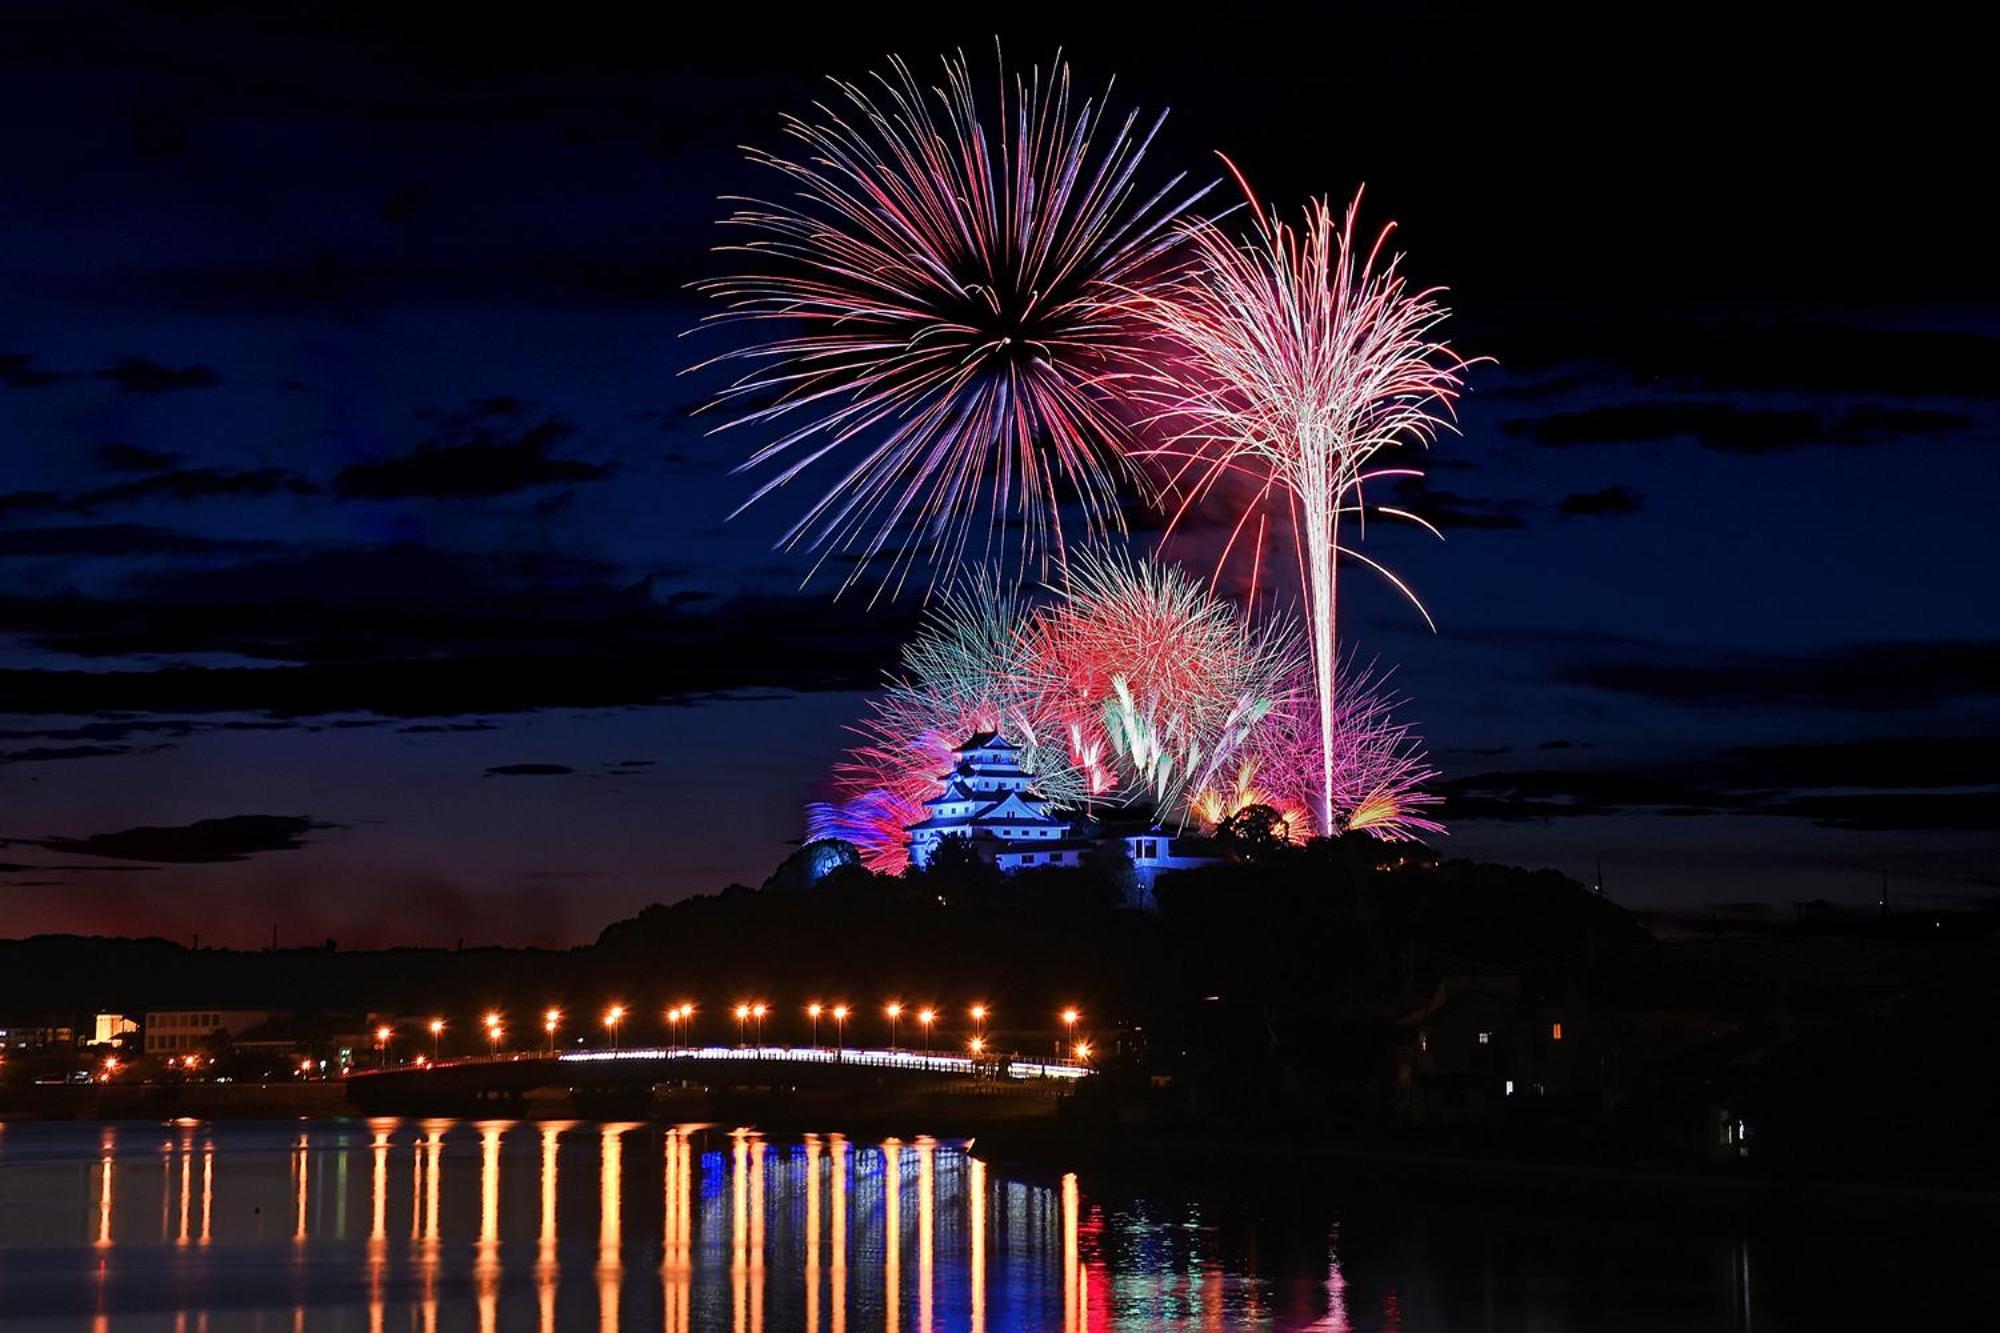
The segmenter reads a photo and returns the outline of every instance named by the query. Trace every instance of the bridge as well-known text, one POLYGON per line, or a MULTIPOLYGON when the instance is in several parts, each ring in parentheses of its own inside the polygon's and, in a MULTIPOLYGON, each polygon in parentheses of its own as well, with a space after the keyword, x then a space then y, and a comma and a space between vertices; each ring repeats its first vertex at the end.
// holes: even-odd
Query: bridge
POLYGON ((652 1047, 565 1050, 550 1054, 508 1053, 353 1071, 347 1080, 349 1094, 365 1108, 389 1110, 442 1101, 519 1099, 538 1094, 560 1093, 586 1099, 651 1097, 662 1087, 682 1093, 752 1093, 802 1098, 827 1104, 907 1100, 914 1095, 1014 1094, 1025 1100, 1045 1100, 1095 1075, 1081 1063, 887 1049, 754 1046, 652 1047))

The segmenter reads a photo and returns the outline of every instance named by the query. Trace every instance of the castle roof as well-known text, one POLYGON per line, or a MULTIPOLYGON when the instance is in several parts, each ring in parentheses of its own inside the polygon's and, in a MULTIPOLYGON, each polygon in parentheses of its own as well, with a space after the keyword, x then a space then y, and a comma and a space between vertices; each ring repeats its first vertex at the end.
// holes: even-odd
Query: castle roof
POLYGON ((989 731, 980 731, 975 733, 956 749, 956 753, 965 753, 971 751, 996 749, 1013 750, 1018 749, 997 732, 989 731))

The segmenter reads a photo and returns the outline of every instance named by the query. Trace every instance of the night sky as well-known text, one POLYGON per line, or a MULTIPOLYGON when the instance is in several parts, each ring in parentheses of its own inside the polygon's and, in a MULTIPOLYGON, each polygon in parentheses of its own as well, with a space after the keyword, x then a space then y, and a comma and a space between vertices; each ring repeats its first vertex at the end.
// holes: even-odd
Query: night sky
POLYGON ((1214 175, 1223 149, 1277 202, 1368 186, 1367 218, 1397 220, 1417 278, 1450 285, 1457 345, 1488 354, 1415 502, 1449 537, 1375 527, 1367 549, 1421 589, 1438 633, 1359 570, 1346 579, 1343 633, 1396 672, 1448 781, 1449 853, 1561 868, 1632 906, 1699 917, 1718 903, 1871 902, 1883 881, 1907 904, 1989 895, 2000 881, 2000 641, 1994 638, 2000 291, 1991 257, 1990 122, 1970 40, 1912 18, 1896 33, 1748 21, 1729 8, 1541 9, 1528 18, 1448 5, 1217 6, 1204 18, 1090 16, 1085 5, 811 13, 541 6, 512 21, 491 8, 71 4, 6 16, 0 79, 0 936, 71 930, 263 941, 575 943, 644 904, 761 878, 787 851, 861 701, 913 621, 915 601, 868 610, 771 545, 798 511, 792 494, 724 522, 751 482, 728 474, 745 444, 687 416, 712 382, 678 372, 721 347, 684 284, 715 271, 717 196, 760 186, 735 145, 777 143, 777 118, 897 51, 920 63, 1000 37, 1016 65, 1065 50, 1085 86, 1114 77, 1120 104, 1171 108, 1155 168, 1214 175))

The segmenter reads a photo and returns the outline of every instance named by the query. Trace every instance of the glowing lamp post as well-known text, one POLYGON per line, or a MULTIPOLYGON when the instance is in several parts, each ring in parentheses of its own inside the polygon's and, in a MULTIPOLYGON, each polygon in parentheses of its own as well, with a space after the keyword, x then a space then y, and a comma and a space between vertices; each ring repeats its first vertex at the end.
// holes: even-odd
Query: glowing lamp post
POLYGON ((1059 1015, 1066 1028, 1066 1042, 1073 1043, 1076 1026, 1080 1018, 1080 1013, 1075 1007, 1065 1007, 1059 1015))
POLYGON ((816 1001, 806 1006, 811 1025, 811 1043, 814 1050, 818 1049, 818 1023, 823 1010, 822 1004, 816 1001))
POLYGON ((836 1004, 831 1012, 836 1024, 836 1055, 840 1055, 844 1050, 844 1025, 849 1013, 849 1007, 844 1004, 836 1004))
POLYGON ((674 1013, 680 1026, 680 1040, 683 1046, 692 1047, 690 1024, 691 1019, 696 1007, 690 1002, 681 1004, 674 1013))
POLYGON ((388 1062, 390 1042, 393 1034, 391 1028, 385 1025, 377 1028, 375 1034, 379 1055, 379 1062, 381 1066, 386 1068, 388 1062))
POLYGON ((764 1045, 764 1020, 769 1008, 764 1002, 757 1002, 751 1006, 751 1015, 755 1022, 758 1035, 758 1046, 760 1050, 764 1045))
POLYGON ((986 1042, 982 1036, 975 1035, 968 1040, 967 1047, 970 1054, 976 1058, 982 1055, 985 1049, 986 1042))
POLYGON ((109 1082, 114 1078, 120 1066, 120 1062, 116 1056, 107 1056, 103 1061, 101 1082, 109 1082))
POLYGON ((433 1038, 433 1063, 440 1059, 441 1043, 441 1034, 445 1027, 444 1021, 439 1018, 433 1018, 428 1025, 429 1031, 433 1038))
POLYGON ((969 1014, 975 1025, 976 1032, 983 1037, 989 1012, 988 1006, 983 1003, 976 1003, 970 1007, 969 1014))
POLYGON ((890 1049, 893 1054, 897 1048, 897 1038, 898 1022, 902 1008, 901 1002, 891 1002, 885 1008, 885 1012, 889 1020, 891 1029, 891 1044, 890 1049))
POLYGON ((626 1008, 621 1004, 613 1004, 606 1011, 604 1017, 604 1024, 609 1031, 613 1051, 618 1050, 619 1027, 626 1014, 626 1008))
POLYGON ((484 1017, 484 1026, 489 1045, 489 1057, 497 1057, 500 1041, 504 1031, 500 1014, 496 1011, 490 1011, 484 1017))
POLYGON ((927 1007, 920 1010, 916 1016, 923 1029, 924 1035, 924 1044, 926 1057, 930 1054, 930 1040, 932 1027, 936 1018, 936 1013, 934 1009, 927 1007))
POLYGON ((548 1053, 552 1059, 554 1055, 556 1034, 562 1017, 560 1009, 552 1007, 545 1011, 543 1025, 547 1039, 548 1053))
POLYGON ((1081 1064, 1086 1063, 1091 1055, 1092 1047, 1088 1041, 1077 1041, 1073 1047, 1073 1057, 1076 1063, 1081 1064))
POLYGON ((739 1048, 746 1045, 746 1027, 750 1012, 750 1006, 746 1003, 739 1003, 733 1011, 738 1027, 738 1044, 739 1048))

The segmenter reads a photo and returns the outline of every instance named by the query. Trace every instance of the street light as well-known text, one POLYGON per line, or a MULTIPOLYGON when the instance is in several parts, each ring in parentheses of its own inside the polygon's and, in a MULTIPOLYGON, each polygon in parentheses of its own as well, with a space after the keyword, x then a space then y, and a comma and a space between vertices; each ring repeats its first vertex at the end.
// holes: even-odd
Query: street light
POLYGON ((927 1007, 919 1011, 917 1017, 923 1028, 926 1057, 930 1052, 930 1039, 932 1026, 936 1018, 936 1013, 934 1009, 927 1007))
POLYGON ((759 1038, 758 1045, 760 1049, 764 1047, 764 1019, 768 1011, 767 1005, 761 1001, 752 1005, 751 1013, 756 1023, 759 1038))
POLYGON ((440 1057, 441 1034, 445 1027, 444 1019, 434 1018, 428 1025, 430 1033, 433 1037, 433 1062, 435 1063, 440 1057))
POLYGON ((498 1046, 503 1032, 501 1016, 497 1011, 489 1011, 484 1018, 484 1025, 489 1045, 489 1057, 497 1057, 498 1046))
POLYGON ((604 1023, 610 1033, 613 1051, 618 1050, 618 1032, 619 1026, 626 1014, 626 1008, 621 1004, 614 1004, 607 1008, 604 1017, 604 1023))
POLYGON ((983 1037, 975 1035, 968 1040, 968 1049, 971 1055, 977 1057, 983 1053, 986 1043, 983 1037))
POLYGON ((836 1052, 837 1056, 844 1052, 844 1025, 850 1011, 846 1004, 836 1004, 831 1011, 836 1024, 837 1039, 836 1052))
POLYGON ((691 1048, 691 1034, 689 1025, 696 1006, 691 1002, 686 1002, 678 1006, 677 1019, 680 1025, 680 1039, 683 1045, 691 1048))
POLYGON ((379 1052, 381 1066, 386 1068, 388 1061, 389 1045, 392 1035, 392 1030, 388 1025, 377 1027, 375 1034, 379 1052))
POLYGON ((1073 1040, 1077 1023, 1080 1017, 1079 1011, 1073 1007, 1065 1007, 1059 1015, 1066 1027, 1068 1039, 1073 1040))
POLYGON ((543 1024, 547 1039, 549 1056, 553 1058, 555 1050, 555 1035, 560 1024, 562 1016, 560 1009, 552 1007, 545 1011, 543 1024))
POLYGON ((885 1012, 890 1021, 891 1031, 891 1044, 890 1049, 893 1054, 897 1048, 897 1026, 902 1007, 901 1002, 891 1002, 885 1008, 885 1012))
POLYGON ((1092 1049, 1091 1044, 1087 1041, 1078 1041, 1073 1048, 1075 1061, 1080 1064, 1088 1061, 1092 1049))
POLYGON ((807 1010, 811 1024, 811 1044, 814 1049, 818 1050, 817 1025, 824 1008, 822 1004, 816 1001, 807 1005, 807 1010))
POLYGON ((983 1003, 976 1003, 969 1008, 969 1014, 976 1026, 976 1030, 983 1036, 989 1012, 988 1006, 983 1003))
POLYGON ((738 1003, 733 1012, 738 1025, 738 1044, 739 1048, 746 1046, 746 1025, 751 1012, 750 1006, 746 1003, 738 1003))

